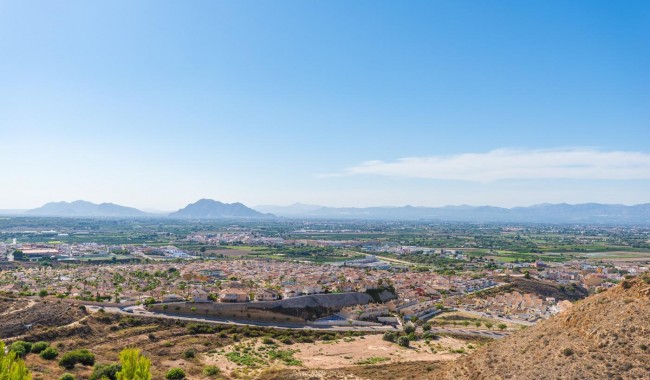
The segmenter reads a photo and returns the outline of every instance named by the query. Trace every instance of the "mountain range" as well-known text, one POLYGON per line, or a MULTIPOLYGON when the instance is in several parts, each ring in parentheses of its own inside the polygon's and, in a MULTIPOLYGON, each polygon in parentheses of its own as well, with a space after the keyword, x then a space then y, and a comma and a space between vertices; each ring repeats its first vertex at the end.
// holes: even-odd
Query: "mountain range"
POLYGON ((202 199, 177 211, 170 213, 148 213, 135 208, 108 203, 97 204, 81 200, 70 202, 52 202, 35 209, 27 210, 11 210, 4 215, 46 216, 53 217, 87 217, 130 218, 148 217, 155 218, 163 217, 193 219, 227 219, 269 218, 274 216, 256 211, 240 203, 229 204, 207 199, 202 199))
POLYGON ((87 201, 79 200, 71 202, 54 202, 48 203, 41 207, 25 211, 23 215, 38 216, 51 216, 74 217, 142 217, 148 214, 135 208, 127 207, 110 203, 105 203, 97 204, 87 201))
POLYGON ((77 217, 119 217, 123 218, 142 217, 156 218, 161 217, 192 219, 251 219, 280 217, 298 219, 382 220, 480 222, 492 222, 606 224, 650 224, 650 203, 630 206, 613 204, 588 203, 572 205, 564 203, 560 204, 542 204, 526 207, 507 208, 488 206, 472 206, 416 207, 412 206, 394 207, 339 208, 297 203, 289 206, 275 206, 267 205, 250 208, 240 203, 224 203, 209 199, 202 199, 174 212, 168 213, 148 213, 138 209, 110 203, 97 204, 81 200, 72 202, 52 202, 38 208, 29 210, 8 210, 0 213, 6 215, 77 217))
POLYGON ((510 222, 543 223, 631 223, 650 224, 650 203, 631 206, 612 204, 588 203, 572 205, 563 203, 561 204, 542 204, 526 207, 507 208, 488 206, 472 206, 416 207, 412 206, 394 207, 338 208, 296 204, 284 207, 274 206, 261 206, 255 207, 258 211, 269 212, 282 217, 297 218, 345 219, 430 220, 468 222, 510 222))

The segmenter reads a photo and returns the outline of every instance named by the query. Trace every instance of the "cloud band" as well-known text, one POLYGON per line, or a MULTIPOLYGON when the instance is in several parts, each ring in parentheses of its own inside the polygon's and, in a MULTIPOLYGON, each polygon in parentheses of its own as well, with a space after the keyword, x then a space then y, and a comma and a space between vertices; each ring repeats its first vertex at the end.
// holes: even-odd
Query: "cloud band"
POLYGON ((650 179, 650 154, 642 152, 608 151, 589 149, 561 149, 539 150, 498 149, 485 153, 467 153, 449 156, 434 156, 402 158, 392 162, 378 161, 368 161, 345 169, 338 175, 375 175, 397 177, 488 182, 511 179, 566 179, 589 180, 629 180, 650 179))

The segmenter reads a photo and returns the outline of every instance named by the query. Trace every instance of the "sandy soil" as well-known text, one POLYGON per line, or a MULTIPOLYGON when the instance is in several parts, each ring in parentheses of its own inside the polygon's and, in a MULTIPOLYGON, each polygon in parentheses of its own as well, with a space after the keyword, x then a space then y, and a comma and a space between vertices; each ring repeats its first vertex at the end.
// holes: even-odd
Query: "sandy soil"
MULTIPOLYGON (((382 335, 369 335, 362 338, 358 337, 351 339, 334 342, 299 343, 291 345, 279 345, 282 350, 298 350, 293 356, 303 363, 303 368, 312 369, 332 369, 346 367, 357 364, 361 361, 374 357, 386 358, 381 364, 396 362, 425 361, 444 361, 457 359, 462 354, 450 353, 448 349, 459 349, 463 348, 467 351, 472 351, 467 348, 467 342, 448 337, 442 337, 436 341, 431 341, 429 346, 422 341, 413 343, 411 348, 403 348, 394 343, 387 342, 382 340, 382 335), (432 348, 436 352, 432 354, 432 348)), ((216 365, 226 373, 241 368, 219 353, 212 355, 206 355, 205 362, 216 365)), ((275 363, 271 367, 281 368, 285 366, 275 363)), ((222 347, 227 352, 231 351, 231 346, 222 347)))
POLYGON ((345 367, 372 357, 390 358, 383 363, 390 363, 388 362, 453 360, 461 355, 449 353, 448 349, 459 349, 467 346, 464 342, 452 338, 444 337, 430 343, 435 347, 436 354, 432 353, 430 348, 423 342, 415 342, 411 348, 403 348, 394 343, 387 342, 382 340, 382 335, 369 335, 363 339, 357 338, 353 341, 349 342, 340 341, 336 343, 317 342, 316 344, 296 344, 292 348, 301 350, 294 355, 308 368, 318 368, 325 369, 345 367))

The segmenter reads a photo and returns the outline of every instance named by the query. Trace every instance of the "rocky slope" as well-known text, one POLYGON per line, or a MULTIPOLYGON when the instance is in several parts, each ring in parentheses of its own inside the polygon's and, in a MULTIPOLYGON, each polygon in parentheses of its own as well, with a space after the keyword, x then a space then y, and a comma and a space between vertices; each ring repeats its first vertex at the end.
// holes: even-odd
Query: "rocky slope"
POLYGON ((641 278, 626 280, 619 286, 576 303, 573 308, 551 319, 502 340, 491 343, 473 354, 454 362, 432 377, 447 379, 644 379, 650 378, 650 274, 641 278))

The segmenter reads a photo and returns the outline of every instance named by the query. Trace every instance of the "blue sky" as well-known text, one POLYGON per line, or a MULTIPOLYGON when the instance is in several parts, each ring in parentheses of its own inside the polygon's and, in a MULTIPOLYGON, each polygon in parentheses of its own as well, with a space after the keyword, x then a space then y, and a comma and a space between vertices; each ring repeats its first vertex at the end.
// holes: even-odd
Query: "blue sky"
POLYGON ((113 202, 144 208, 175 209, 203 197, 251 205, 302 202, 337 206, 483 204, 510 206, 549 202, 650 203, 650 4, 645 1, 326 1, 120 1, 102 2, 0 1, 0 160, 3 176, 0 188, 0 208, 30 208, 49 201, 82 199, 113 202))

